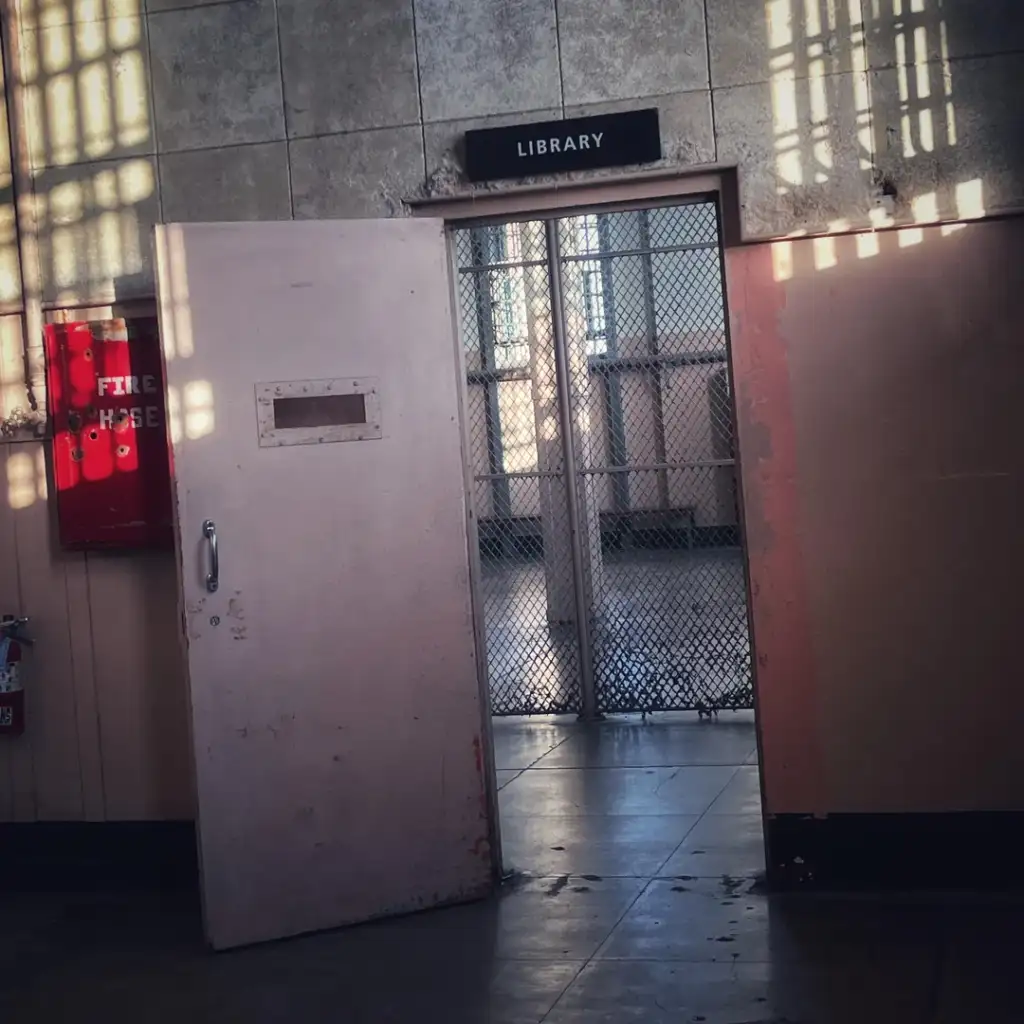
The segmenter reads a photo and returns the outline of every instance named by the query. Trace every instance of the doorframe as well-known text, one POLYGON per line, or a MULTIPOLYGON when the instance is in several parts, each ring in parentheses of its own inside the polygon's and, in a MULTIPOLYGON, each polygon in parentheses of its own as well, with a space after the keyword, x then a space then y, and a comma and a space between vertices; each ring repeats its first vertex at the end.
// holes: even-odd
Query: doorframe
MULTIPOLYGON (((465 409, 465 354, 462 343, 457 261, 451 238, 453 229, 528 220, 547 220, 565 216, 645 209, 704 200, 714 202, 718 213, 720 267, 728 370, 733 381, 729 404, 735 451, 740 537, 751 660, 751 679, 762 824, 767 824, 762 736, 749 552, 747 540, 745 480, 742 449, 739 440, 733 349, 725 250, 742 244, 738 170, 735 166, 712 165, 687 173, 657 171, 564 184, 512 186, 451 196, 409 199, 406 204, 410 216, 443 219, 448 239, 449 277, 456 334, 457 370, 460 374, 459 405, 464 447, 464 477, 472 603, 483 726, 483 757, 492 842, 492 862, 496 880, 504 878, 494 745, 494 729, 487 666, 486 629, 480 593, 482 567, 480 561, 478 519, 475 507, 472 472, 469 458, 471 439, 465 409)), ((767 864, 771 864, 768 848, 768 828, 763 828, 767 864)))
POLYGON ((677 200, 695 199, 702 196, 715 200, 719 208, 724 246, 736 245, 741 241, 738 175, 735 167, 710 165, 688 174, 661 171, 597 179, 568 184, 513 186, 492 190, 471 191, 466 194, 406 200, 411 216, 441 218, 448 228, 466 226, 469 221, 500 222, 509 220, 542 219, 578 211, 598 212, 597 207, 616 207, 627 209, 677 200))

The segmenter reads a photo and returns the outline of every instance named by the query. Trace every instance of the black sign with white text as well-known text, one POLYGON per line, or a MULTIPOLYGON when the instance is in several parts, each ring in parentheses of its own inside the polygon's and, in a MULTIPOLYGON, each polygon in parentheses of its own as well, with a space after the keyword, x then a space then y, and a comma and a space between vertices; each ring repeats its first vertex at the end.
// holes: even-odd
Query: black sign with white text
POLYGON ((656 162, 662 155, 658 109, 643 110, 472 131, 465 134, 465 168, 468 179, 473 182, 527 177, 656 162))

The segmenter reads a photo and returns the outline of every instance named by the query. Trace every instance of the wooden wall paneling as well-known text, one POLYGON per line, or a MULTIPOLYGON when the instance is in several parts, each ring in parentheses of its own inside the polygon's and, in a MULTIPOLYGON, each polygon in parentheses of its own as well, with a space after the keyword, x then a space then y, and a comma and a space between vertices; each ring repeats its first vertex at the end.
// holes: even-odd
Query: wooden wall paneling
POLYGON ((92 636, 93 618, 88 585, 89 555, 65 561, 70 644, 76 695, 75 703, 82 785, 83 815, 87 821, 102 821, 106 817, 101 745, 101 737, 92 636))
POLYGON ((107 815, 108 820, 190 819, 193 815, 192 776, 185 683, 178 634, 177 586, 173 556, 164 552, 89 555, 89 578, 91 609, 107 815))
MULTIPOLYGON (((0 445, 0 466, 5 470, 0 477, 0 485, 3 489, 0 499, 0 613, 20 613, 21 605, 18 564, 14 528, 14 516, 8 491, 6 467, 9 445, 0 445)), ((24 748, 27 742, 24 738, 0 738, 0 822, 13 820, 15 816, 14 777, 14 761, 19 748, 24 748)))
POLYGON ((40 820, 79 820, 84 812, 76 703, 77 699, 68 609, 67 564, 82 563, 82 555, 64 555, 57 547, 50 510, 44 445, 41 441, 11 445, 7 465, 19 565, 23 612, 31 617, 31 633, 36 641, 26 679, 26 732, 30 737, 34 780, 36 817, 40 820))

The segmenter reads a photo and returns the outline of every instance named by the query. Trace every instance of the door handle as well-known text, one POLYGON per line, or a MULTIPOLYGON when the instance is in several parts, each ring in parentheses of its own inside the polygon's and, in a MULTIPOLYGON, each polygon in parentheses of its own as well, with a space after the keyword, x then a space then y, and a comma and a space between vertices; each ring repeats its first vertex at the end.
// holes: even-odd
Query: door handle
POLYGON ((217 535, 215 521, 207 519, 203 524, 203 534, 208 542, 210 554, 210 570, 206 576, 205 583, 208 592, 213 593, 217 591, 219 586, 219 556, 217 535))

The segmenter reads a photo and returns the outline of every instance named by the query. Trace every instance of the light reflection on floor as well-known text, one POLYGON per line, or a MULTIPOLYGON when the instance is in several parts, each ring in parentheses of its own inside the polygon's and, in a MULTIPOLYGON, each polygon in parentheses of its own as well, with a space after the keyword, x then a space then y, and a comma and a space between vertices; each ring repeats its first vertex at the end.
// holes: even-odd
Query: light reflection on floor
POLYGON ((220 955, 209 954, 202 946, 197 905, 176 895, 5 896, 0 922, 0 1019, 21 1024, 98 1024, 133 1015, 147 1024, 283 1024, 416 1024, 434 1020, 452 1024, 900 1024, 1016 1024, 1021 1020, 1019 982, 1021 902, 980 898, 771 895, 751 886, 763 862, 751 715, 740 713, 698 723, 695 715, 661 715, 584 725, 569 719, 502 720, 495 730, 503 830, 508 858, 519 870, 502 890, 486 901, 220 955))

